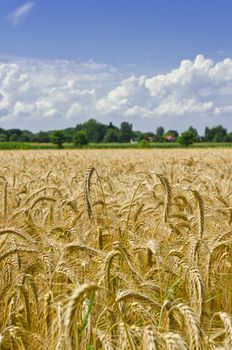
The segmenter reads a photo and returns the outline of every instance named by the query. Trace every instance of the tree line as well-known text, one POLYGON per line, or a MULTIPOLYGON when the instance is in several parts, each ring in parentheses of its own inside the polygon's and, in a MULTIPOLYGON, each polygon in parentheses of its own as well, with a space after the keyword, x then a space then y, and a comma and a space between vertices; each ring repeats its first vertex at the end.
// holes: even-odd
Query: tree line
POLYGON ((101 123, 94 119, 90 119, 82 124, 77 124, 76 127, 59 130, 42 131, 35 133, 28 130, 12 129, 6 130, 0 127, 0 142, 20 142, 53 143, 62 148, 63 143, 73 143, 77 146, 82 146, 91 143, 118 143, 139 142, 143 143, 150 142, 178 142, 186 146, 190 145, 195 142, 232 142, 232 132, 227 132, 227 129, 220 125, 211 128, 206 127, 203 137, 199 135, 197 129, 190 126, 187 130, 179 134, 177 130, 166 130, 161 126, 156 128, 156 132, 148 132, 134 131, 132 124, 125 121, 121 123, 120 127, 115 126, 110 121, 109 125, 101 123))

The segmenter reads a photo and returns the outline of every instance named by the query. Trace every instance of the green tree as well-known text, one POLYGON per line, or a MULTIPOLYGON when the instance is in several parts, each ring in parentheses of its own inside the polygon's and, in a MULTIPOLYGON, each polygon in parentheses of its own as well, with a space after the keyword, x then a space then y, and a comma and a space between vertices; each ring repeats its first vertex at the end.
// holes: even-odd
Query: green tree
POLYGON ((51 141, 49 136, 48 133, 48 132, 41 131, 37 133, 34 136, 34 140, 35 142, 44 143, 49 142, 51 141))
POLYGON ((56 130, 52 132, 51 137, 52 142, 58 146, 58 148, 63 148, 63 144, 65 141, 65 136, 63 131, 61 130, 56 130))
POLYGON ((143 133, 139 131, 133 131, 132 133, 132 137, 133 141, 139 142, 140 141, 144 139, 145 137, 144 138, 144 133, 143 133))
POLYGON ((146 132, 144 133, 143 134, 143 139, 147 140, 148 141, 153 141, 155 136, 156 135, 152 132, 146 132))
POLYGON ((9 141, 12 134, 16 134, 17 135, 17 139, 22 133, 23 132, 19 129, 8 129, 6 132, 8 136, 9 141))
POLYGON ((224 142, 232 142, 232 132, 228 133, 227 134, 225 137, 224 142))
POLYGON ((77 131, 74 136, 74 144, 79 147, 84 146, 82 145, 86 145, 88 144, 88 140, 86 136, 86 133, 83 131, 77 131))
POLYGON ((178 139, 179 142, 182 146, 186 147, 193 144, 195 139, 195 133, 191 130, 189 128, 189 130, 182 132, 178 139))
POLYGON ((67 128, 63 130, 65 138, 65 142, 70 143, 72 143, 74 138, 75 130, 75 128, 67 128))
POLYGON ((161 126, 159 127, 157 127, 156 131, 155 138, 157 142, 161 142, 163 139, 164 133, 165 131, 163 127, 161 126))
POLYGON ((199 138, 198 132, 197 129, 191 126, 190 126, 188 130, 189 131, 191 131, 193 133, 194 137, 194 142, 197 142, 199 138))
POLYGON ((22 130, 22 137, 23 135, 22 141, 24 137, 24 142, 33 142, 34 138, 34 135, 31 131, 27 130, 22 130))
POLYGON ((30 142, 30 139, 27 135, 23 134, 19 136, 18 139, 19 142, 30 142))
POLYGON ((7 142, 7 135, 3 133, 1 133, 0 136, 0 142, 7 142))
POLYGON ((211 128, 211 129, 207 127, 205 129, 205 135, 204 140, 207 142, 222 142, 226 139, 227 133, 227 129, 223 128, 223 126, 219 125, 218 126, 211 128))
POLYGON ((75 130, 78 131, 84 131, 89 142, 93 142, 98 143, 103 141, 107 127, 107 126, 103 124, 98 122, 94 119, 91 119, 86 122, 82 124, 79 124, 77 125, 75 130))
POLYGON ((118 142, 119 137, 118 133, 119 134, 117 129, 113 128, 108 128, 106 131, 103 141, 103 142, 107 143, 118 142))
POLYGON ((9 138, 9 142, 17 142, 18 140, 18 135, 16 133, 12 133, 14 134, 11 134, 9 138))
POLYGON ((133 133, 132 128, 133 126, 127 122, 122 122, 120 126, 119 138, 120 142, 124 142, 126 143, 130 142, 131 138, 132 140, 133 133))

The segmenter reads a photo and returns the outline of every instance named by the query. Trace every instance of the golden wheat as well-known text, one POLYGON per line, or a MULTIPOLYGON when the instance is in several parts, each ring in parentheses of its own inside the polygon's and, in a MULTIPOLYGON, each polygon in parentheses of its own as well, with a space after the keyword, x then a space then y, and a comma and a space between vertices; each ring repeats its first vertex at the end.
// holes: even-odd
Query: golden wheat
POLYGON ((2 198, 0 205, 0 349, 5 350, 98 350, 118 350, 122 349, 145 350, 208 350, 232 348, 232 230, 232 175, 231 171, 232 155, 230 150, 140 150, 1 152, 0 187, 2 198))

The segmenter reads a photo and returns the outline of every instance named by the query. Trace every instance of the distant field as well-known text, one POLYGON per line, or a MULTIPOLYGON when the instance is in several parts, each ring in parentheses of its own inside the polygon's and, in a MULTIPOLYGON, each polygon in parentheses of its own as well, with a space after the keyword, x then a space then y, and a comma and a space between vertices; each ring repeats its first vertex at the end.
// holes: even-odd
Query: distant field
POLYGON ((21 150, 40 149, 56 149, 56 147, 54 144, 48 143, 33 143, 15 142, 0 142, 0 150, 21 150))
MULTIPOLYGON (((118 149, 123 148, 121 149, 128 148, 136 149, 140 148, 162 148, 166 149, 177 148, 184 148, 178 143, 149 143, 144 147, 143 146, 139 144, 121 143, 114 143, 108 144, 104 143, 98 144, 94 144, 92 143, 85 147, 87 148, 98 149, 102 149, 113 148, 118 149)), ((213 147, 211 148, 226 147, 232 147, 232 143, 195 143, 195 144, 189 147, 190 148, 208 148, 213 147)))
MULTIPOLYGON (((125 143, 91 143, 81 149, 127 149, 150 148, 160 148, 164 149, 179 148, 184 148, 178 143, 148 143, 145 145, 125 143)), ((14 149, 18 150, 43 149, 57 149, 57 146, 51 143, 35 143, 13 142, 0 142, 0 150, 9 150, 14 149)), ((217 148, 224 147, 228 148, 232 147, 232 143, 196 143, 188 148, 217 148)), ((71 143, 67 143, 63 145, 65 149, 73 149, 77 148, 71 143)))
POLYGON ((142 150, 87 150, 7 151, 1 152, 0 185, 1 194, 0 207, 0 301, 1 313, 0 324, 1 332, 0 349, 61 350, 123 350, 127 349, 144 350, 158 349, 165 350, 202 350, 231 349, 232 339, 231 315, 232 311, 232 175, 231 171, 232 153, 230 149, 168 149, 142 150))

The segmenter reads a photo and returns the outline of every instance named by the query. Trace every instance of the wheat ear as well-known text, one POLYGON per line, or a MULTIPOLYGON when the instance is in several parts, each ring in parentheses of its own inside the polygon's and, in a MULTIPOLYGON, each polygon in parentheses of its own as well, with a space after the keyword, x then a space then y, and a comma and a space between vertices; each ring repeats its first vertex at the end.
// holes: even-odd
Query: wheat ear
POLYGON ((228 343, 230 349, 232 349, 232 319, 228 314, 224 312, 220 312, 219 315, 219 316, 222 321, 223 322, 226 333, 227 339, 226 339, 228 343))
POLYGON ((164 340, 166 347, 167 350, 188 350, 188 348, 187 344, 183 338, 182 339, 181 335, 173 333, 174 332, 168 332, 166 333, 162 333, 159 335, 162 340, 164 340))
POLYGON ((87 171, 85 176, 84 183, 84 191, 87 208, 87 210, 89 218, 91 217, 93 212, 92 211, 92 207, 90 195, 91 189, 91 179, 93 175, 93 173, 97 170, 93 167, 90 167, 87 171))
POLYGON ((143 338, 142 342, 143 346, 143 350, 158 350, 157 338, 157 334, 155 329, 154 326, 153 326, 149 324, 144 329, 143 334, 143 338))
POLYGON ((202 346, 200 330, 200 323, 198 318, 191 308, 186 305, 182 303, 178 303, 180 304, 175 305, 171 308, 169 312, 171 312, 175 310, 179 311, 182 316, 183 316, 188 330, 190 345, 190 350, 202 350, 202 346))
POLYGON ((197 202, 198 206, 198 234, 200 238, 202 238, 204 230, 204 203, 202 198, 198 191, 194 190, 191 190, 197 202))
POLYGON ((164 210, 164 222, 167 223, 168 219, 169 212, 170 212, 172 196, 172 189, 170 184, 169 183, 168 179, 163 174, 155 173, 157 177, 158 177, 164 188, 165 192, 164 210))
POLYGON ((64 319, 65 333, 67 346, 69 350, 81 350, 80 345, 78 334, 75 344, 73 341, 73 331, 76 325, 76 316, 75 316, 78 312, 81 304, 86 294, 95 291, 100 288, 94 283, 86 283, 80 287, 76 288, 69 299, 67 306, 67 308, 64 319))

